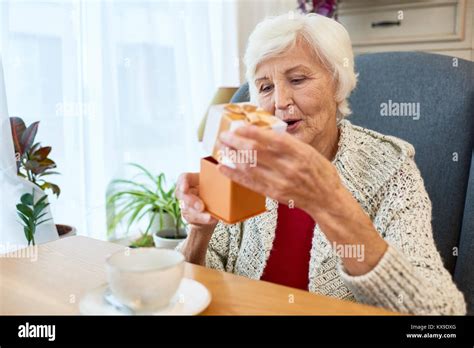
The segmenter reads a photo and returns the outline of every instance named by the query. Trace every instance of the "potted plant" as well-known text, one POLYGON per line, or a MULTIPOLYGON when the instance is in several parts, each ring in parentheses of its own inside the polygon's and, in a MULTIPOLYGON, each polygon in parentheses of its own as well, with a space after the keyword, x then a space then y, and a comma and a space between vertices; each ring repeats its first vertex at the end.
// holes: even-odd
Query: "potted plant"
POLYGON ((182 240, 186 238, 186 234, 184 226, 184 221, 182 220, 179 202, 174 193, 175 189, 175 184, 169 191, 162 191, 162 208, 165 214, 161 214, 165 217, 171 218, 173 222, 173 226, 166 228, 160 225, 160 230, 153 232, 153 238, 155 247, 160 248, 174 249, 182 240))
POLYGON ((146 227, 139 237, 131 243, 130 247, 151 247, 153 246, 171 248, 185 238, 184 223, 181 217, 181 212, 178 201, 174 195, 175 184, 169 190, 165 190, 165 175, 162 173, 158 175, 153 175, 145 168, 137 164, 129 164, 138 169, 139 173, 133 180, 119 179, 111 181, 111 193, 108 195, 107 202, 108 207, 113 207, 114 213, 108 218, 108 231, 109 237, 114 233, 119 224, 126 222, 126 229, 125 233, 128 234, 132 225, 136 225, 141 222, 145 222, 146 227), (138 177, 144 177, 145 183, 134 180, 138 177))
MULTIPOLYGON (((39 142, 35 144, 35 139, 39 126, 39 122, 35 122, 27 127, 24 121, 18 117, 10 117, 10 121, 14 146, 17 168, 17 175, 24 178, 37 186, 44 191, 48 190, 58 198, 61 192, 59 186, 46 180, 47 176, 58 174, 59 172, 52 170, 56 168, 56 164, 49 156, 51 150, 50 146, 43 147, 39 142)), ((67 225, 56 224, 56 228, 60 237, 75 234, 75 228, 67 225)))

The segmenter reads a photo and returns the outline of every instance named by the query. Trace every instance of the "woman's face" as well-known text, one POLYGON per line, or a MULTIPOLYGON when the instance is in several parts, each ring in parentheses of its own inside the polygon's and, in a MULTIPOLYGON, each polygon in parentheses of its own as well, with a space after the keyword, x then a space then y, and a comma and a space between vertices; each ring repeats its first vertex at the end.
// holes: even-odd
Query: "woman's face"
POLYGON ((288 132, 304 142, 312 145, 317 148, 319 142, 327 137, 329 132, 337 131, 336 122, 336 116, 337 104, 334 97, 335 93, 335 87, 330 74, 314 54, 306 41, 299 39, 293 47, 282 54, 265 59, 256 66, 255 82, 258 95, 258 105, 288 123, 288 132))

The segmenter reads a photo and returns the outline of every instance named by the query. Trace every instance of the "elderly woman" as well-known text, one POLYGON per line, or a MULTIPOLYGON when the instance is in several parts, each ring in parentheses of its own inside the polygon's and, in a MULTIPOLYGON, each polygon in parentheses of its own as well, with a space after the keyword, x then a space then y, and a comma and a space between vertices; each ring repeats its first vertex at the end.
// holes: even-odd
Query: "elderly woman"
POLYGON ((185 173, 180 178, 175 195, 182 201, 182 214, 189 224, 188 238, 177 247, 190 262, 256 279, 260 279, 343 299, 356 301, 405 313, 424 314, 465 314, 466 308, 463 296, 444 267, 432 236, 431 219, 431 203, 414 160, 414 147, 405 141, 353 125, 343 118, 351 113, 347 99, 356 84, 351 43, 347 31, 337 22, 319 15, 285 15, 263 20, 250 36, 245 57, 251 101, 288 123, 287 134, 278 134, 252 126, 221 134, 220 145, 236 150, 257 150, 257 165, 237 164, 235 169, 219 165, 220 172, 233 180, 267 197, 267 212, 240 223, 231 225, 218 221, 205 211, 205 206, 198 196, 198 173, 185 173))

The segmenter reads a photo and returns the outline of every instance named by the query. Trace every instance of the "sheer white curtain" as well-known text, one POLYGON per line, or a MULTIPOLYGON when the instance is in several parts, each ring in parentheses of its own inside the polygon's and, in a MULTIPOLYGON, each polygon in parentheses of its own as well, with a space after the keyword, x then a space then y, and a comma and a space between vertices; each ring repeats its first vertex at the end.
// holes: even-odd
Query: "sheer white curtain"
POLYGON ((80 234, 102 239, 106 237, 105 195, 108 183, 115 177, 126 177, 132 175, 124 163, 136 161, 156 173, 165 172, 170 184, 182 171, 197 171, 202 152, 196 137, 196 128, 217 86, 237 86, 239 82, 236 6, 234 1, 37 1, 0 1, 0 45, 4 61, 8 105, 10 116, 21 116, 28 124, 39 119, 40 123, 37 140, 52 147, 51 158, 56 161, 61 175, 49 179, 61 186, 62 193, 58 200, 52 198, 52 210, 55 222, 74 225, 80 234))

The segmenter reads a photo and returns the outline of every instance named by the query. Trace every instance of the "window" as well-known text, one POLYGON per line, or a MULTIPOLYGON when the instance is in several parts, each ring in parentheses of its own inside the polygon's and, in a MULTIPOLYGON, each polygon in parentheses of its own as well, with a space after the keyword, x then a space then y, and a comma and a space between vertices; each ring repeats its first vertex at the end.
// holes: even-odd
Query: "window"
POLYGON ((52 145, 51 158, 56 161, 61 175, 49 178, 62 188, 60 199, 51 198, 54 221, 75 226, 79 234, 106 239, 105 193, 110 180, 117 177, 128 177, 132 174, 124 163, 136 161, 156 173, 165 172, 170 184, 184 171, 197 171, 202 152, 196 136, 196 129, 211 97, 217 87, 224 85, 239 85, 239 79, 235 11, 235 1, 4 1, 0 3, 0 45, 3 58, 10 115, 20 116, 28 123, 40 120, 37 138, 44 145, 52 145))

